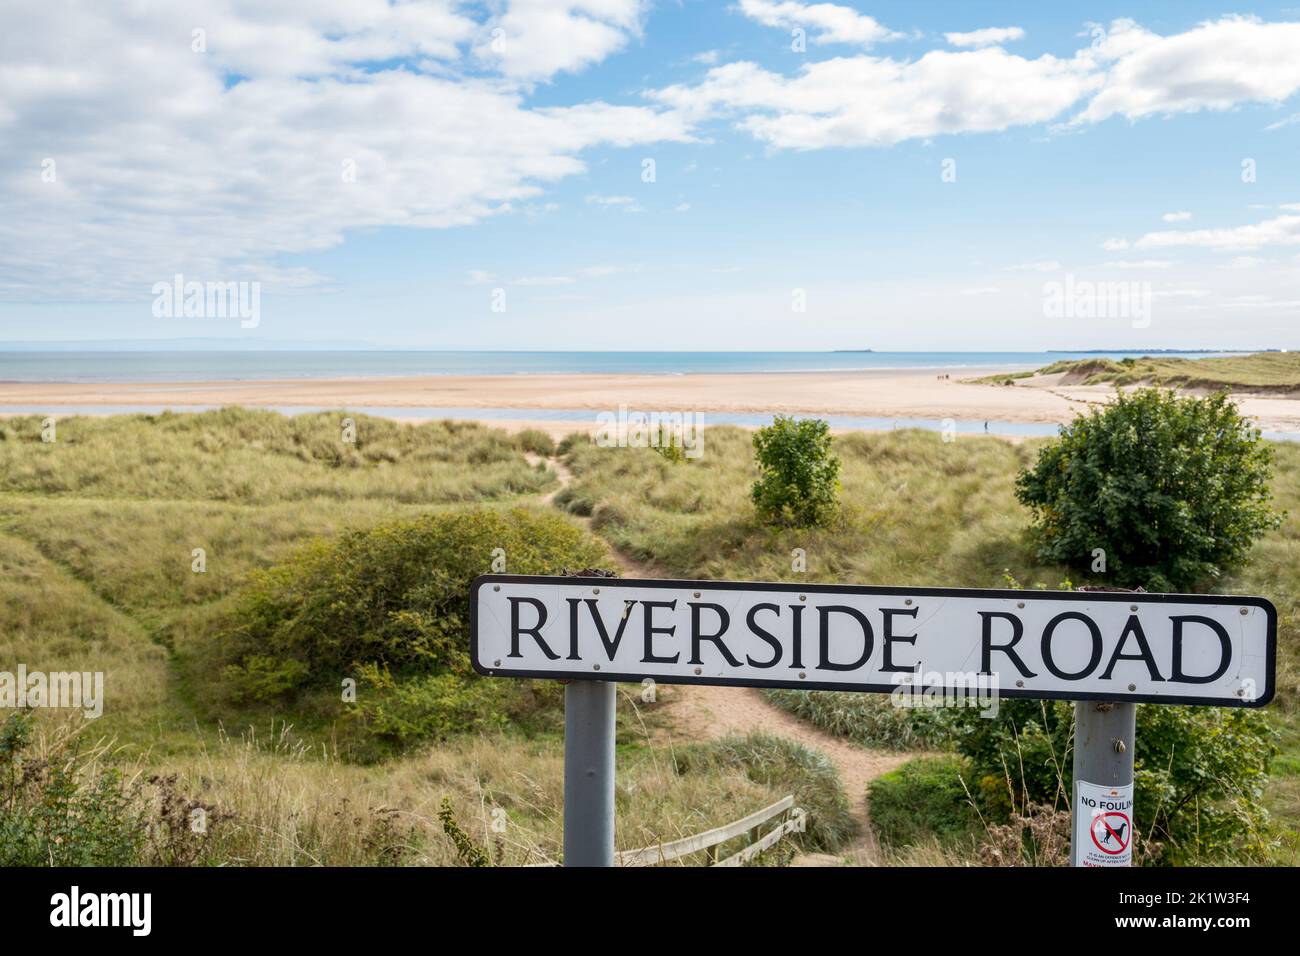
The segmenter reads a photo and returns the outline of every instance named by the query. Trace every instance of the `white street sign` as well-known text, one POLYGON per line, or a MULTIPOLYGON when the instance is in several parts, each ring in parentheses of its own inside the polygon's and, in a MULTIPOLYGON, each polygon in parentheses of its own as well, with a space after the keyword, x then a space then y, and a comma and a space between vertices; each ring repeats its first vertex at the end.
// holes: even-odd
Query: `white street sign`
POLYGON ((945 686, 962 675, 990 675, 1000 697, 1087 699, 1260 707, 1273 697, 1277 613, 1270 602, 1260 597, 839 586, 503 575, 476 578, 471 593, 471 657, 476 671, 491 676, 663 682, 893 692, 912 674, 938 675, 945 686))

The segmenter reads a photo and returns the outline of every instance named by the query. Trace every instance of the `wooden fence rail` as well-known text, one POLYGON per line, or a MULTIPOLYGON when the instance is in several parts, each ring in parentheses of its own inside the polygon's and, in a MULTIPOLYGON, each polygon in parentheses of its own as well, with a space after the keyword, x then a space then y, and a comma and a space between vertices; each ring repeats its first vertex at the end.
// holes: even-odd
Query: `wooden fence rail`
MULTIPOLYGON (((769 806, 731 823, 705 832, 667 843, 632 851, 624 851, 616 854, 616 865, 621 866, 655 865, 671 861, 696 852, 706 851, 710 866, 740 866, 776 844, 789 833, 806 831, 807 811, 794 806, 794 798, 791 794, 769 806), (748 832, 751 832, 751 843, 733 855, 719 861, 718 849, 721 845, 748 832), (772 829, 760 837, 759 832, 764 823, 779 817, 781 821, 772 829)), ((559 862, 548 861, 524 865, 532 867, 546 867, 559 866, 559 862)))
POLYGON ((769 806, 731 823, 702 833, 650 847, 616 854, 616 862, 621 866, 654 865, 671 861, 696 852, 706 851, 710 866, 739 866, 773 846, 789 833, 805 831, 806 825, 806 811, 794 806, 794 798, 791 794, 769 806), (748 832, 752 835, 750 844, 738 852, 722 860, 718 860, 719 846, 748 832), (762 825, 779 817, 781 821, 767 834, 760 836, 759 831, 762 825))

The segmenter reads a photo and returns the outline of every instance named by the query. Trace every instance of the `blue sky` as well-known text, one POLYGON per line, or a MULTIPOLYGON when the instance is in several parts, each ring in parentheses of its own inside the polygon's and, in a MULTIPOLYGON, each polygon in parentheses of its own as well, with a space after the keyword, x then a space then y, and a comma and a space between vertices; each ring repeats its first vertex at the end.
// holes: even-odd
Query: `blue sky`
POLYGON ((23 18, 4 0, 0 17, 0 340, 232 337, 434 348, 719 349, 877 348, 906 350, 1300 346, 1300 8, 1256 3, 1246 10, 1202 3, 970 4, 510 0, 500 3, 143 3, 134 16, 58 0, 23 18), (155 316, 153 285, 181 272, 187 280, 260 283, 258 327, 225 318, 155 316), (1138 284, 1150 295, 1150 315, 1048 316, 1045 285, 1067 281, 1138 284))

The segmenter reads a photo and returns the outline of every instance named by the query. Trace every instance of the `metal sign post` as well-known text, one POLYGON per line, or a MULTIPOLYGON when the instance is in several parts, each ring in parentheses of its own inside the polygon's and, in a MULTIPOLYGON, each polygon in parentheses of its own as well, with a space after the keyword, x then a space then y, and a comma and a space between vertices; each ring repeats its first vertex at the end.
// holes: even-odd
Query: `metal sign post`
POLYGON ((1136 705, 1131 703, 1095 701, 1075 702, 1075 737, 1073 759, 1073 782, 1071 845, 1071 866, 1130 866, 1132 857, 1131 853, 1133 822, 1132 807, 1136 705), (1107 824, 1107 815, 1113 805, 1116 819, 1127 821, 1114 825, 1107 824), (1091 798, 1087 792, 1090 787, 1101 795, 1101 799, 1091 798), (1092 835, 1095 829, 1100 835, 1095 844, 1092 835), (1106 802, 1107 795, 1111 795, 1111 803, 1106 802))
POLYGON ((612 682, 576 680, 565 685, 564 833, 564 866, 614 866, 615 725, 616 685, 612 682))

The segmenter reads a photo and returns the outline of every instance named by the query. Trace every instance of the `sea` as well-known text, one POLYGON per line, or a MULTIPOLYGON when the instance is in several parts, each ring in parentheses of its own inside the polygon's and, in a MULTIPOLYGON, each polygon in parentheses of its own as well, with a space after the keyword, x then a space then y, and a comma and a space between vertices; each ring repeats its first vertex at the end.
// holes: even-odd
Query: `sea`
MULTIPOLYGON (((493 375, 578 373, 639 374, 741 373, 880 370, 977 371, 981 369, 1033 369, 1064 359, 1100 356, 1097 352, 999 352, 751 351, 569 351, 263 350, 38 351, 0 349, 0 382, 46 382, 75 383, 232 381, 438 375, 493 375)), ((1105 352, 1105 357, 1116 359, 1150 353, 1105 352)), ((1191 358, 1223 353, 1206 353, 1179 353, 1191 358)))

